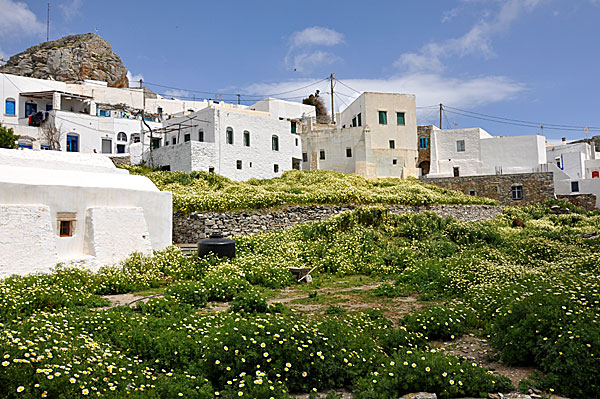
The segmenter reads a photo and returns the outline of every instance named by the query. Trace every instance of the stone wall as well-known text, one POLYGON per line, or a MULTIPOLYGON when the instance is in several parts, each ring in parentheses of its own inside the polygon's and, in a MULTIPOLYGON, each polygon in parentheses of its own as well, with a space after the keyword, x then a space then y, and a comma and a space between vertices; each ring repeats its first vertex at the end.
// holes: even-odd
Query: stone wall
POLYGON ((593 194, 577 194, 573 195, 557 195, 557 199, 564 199, 577 206, 582 207, 588 211, 592 211, 596 209, 596 201, 597 197, 593 194))
MULTIPOLYGON (((226 236, 246 235, 285 229, 299 223, 306 222, 319 221, 342 212, 354 209, 354 205, 342 206, 291 206, 281 209, 265 211, 218 213, 193 213, 188 215, 178 212, 173 215, 173 243, 188 244, 195 243, 215 232, 219 232, 226 236)), ((502 213, 500 207, 482 205, 464 206, 447 205, 429 206, 406 206, 392 205, 388 207, 391 213, 432 211, 443 217, 451 217, 467 221, 477 221, 491 219, 502 213)))
POLYGON ((490 198, 498 201, 502 205, 520 205, 538 203, 550 198, 554 198, 554 185, 552 172, 542 172, 538 173, 533 173, 475 176, 436 178, 420 178, 423 182, 458 191, 471 195, 475 195, 490 198), (512 187, 522 185, 523 194, 523 198, 519 200, 512 200, 512 187))
POLYGON ((129 154, 118 154, 120 155, 116 155, 108 156, 111 160, 115 166, 124 165, 131 165, 131 158, 129 154))

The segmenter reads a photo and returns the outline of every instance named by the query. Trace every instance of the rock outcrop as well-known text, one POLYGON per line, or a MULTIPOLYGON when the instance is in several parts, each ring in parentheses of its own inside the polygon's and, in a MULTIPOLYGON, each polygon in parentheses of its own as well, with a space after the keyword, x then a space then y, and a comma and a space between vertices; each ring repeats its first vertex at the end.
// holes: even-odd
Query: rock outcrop
POLYGON ((112 49, 111 44, 95 33, 87 33, 76 35, 66 36, 60 39, 39 44, 11 57, 1 71, 6 73, 41 79, 51 79, 68 82, 81 81, 88 79, 107 82, 110 87, 128 87, 127 70, 120 58, 112 49))

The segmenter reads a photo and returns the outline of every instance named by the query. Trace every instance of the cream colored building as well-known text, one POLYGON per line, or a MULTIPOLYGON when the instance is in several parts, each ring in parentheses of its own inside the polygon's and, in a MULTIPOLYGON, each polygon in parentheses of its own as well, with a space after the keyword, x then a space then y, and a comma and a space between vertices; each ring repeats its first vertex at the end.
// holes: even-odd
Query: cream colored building
POLYGON ((311 170, 322 169, 348 173, 355 173, 369 178, 382 177, 401 177, 417 176, 417 129, 415 96, 406 94, 364 92, 342 112, 338 113, 336 125, 315 123, 312 119, 305 121, 302 133, 302 169, 311 170))

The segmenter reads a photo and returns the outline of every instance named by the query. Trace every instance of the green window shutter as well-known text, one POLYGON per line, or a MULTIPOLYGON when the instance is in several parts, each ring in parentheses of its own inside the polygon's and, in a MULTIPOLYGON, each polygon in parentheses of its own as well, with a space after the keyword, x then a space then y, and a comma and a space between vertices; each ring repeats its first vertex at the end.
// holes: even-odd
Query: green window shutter
POLYGON ((295 121, 292 121, 291 124, 291 133, 297 133, 297 126, 295 121))
POLYGON ((385 111, 379 111, 379 123, 382 124, 387 124, 387 112, 385 111))
POLYGON ((405 113, 403 112, 397 112, 397 125, 405 125, 405 113))

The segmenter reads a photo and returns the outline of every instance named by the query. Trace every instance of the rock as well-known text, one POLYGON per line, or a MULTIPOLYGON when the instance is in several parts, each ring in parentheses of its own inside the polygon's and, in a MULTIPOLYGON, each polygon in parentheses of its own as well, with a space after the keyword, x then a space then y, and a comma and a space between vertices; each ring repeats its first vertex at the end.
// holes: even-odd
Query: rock
POLYGON ((435 393, 417 392, 418 393, 413 393, 407 394, 399 398, 400 399, 437 399, 437 395, 435 393))
POLYGON ((118 55, 114 53, 110 44, 97 34, 91 33, 66 36, 54 41, 50 41, 39 44, 11 57, 4 67, 0 68, 0 72, 41 79, 50 79, 67 82, 83 81, 88 79, 107 82, 110 87, 128 87, 127 70, 118 55))

